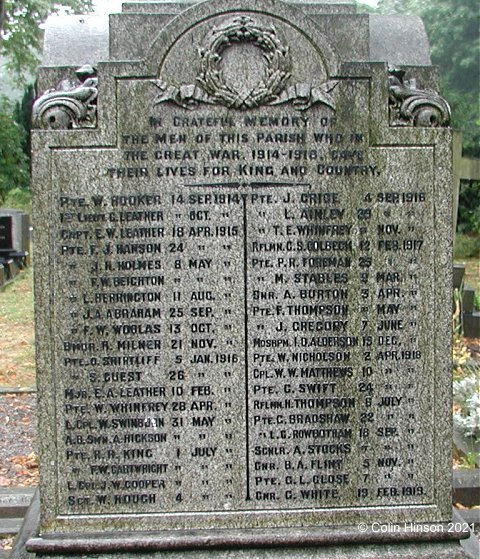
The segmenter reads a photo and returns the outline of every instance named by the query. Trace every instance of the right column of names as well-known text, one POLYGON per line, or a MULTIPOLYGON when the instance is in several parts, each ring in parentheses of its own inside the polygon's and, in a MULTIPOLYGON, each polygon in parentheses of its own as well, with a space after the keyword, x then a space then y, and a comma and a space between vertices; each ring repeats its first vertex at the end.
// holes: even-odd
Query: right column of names
MULTIPOLYGON (((377 178, 324 176, 321 183, 265 184, 256 189, 247 208, 248 334, 249 357, 248 420, 250 445, 249 454, 249 497, 266 508, 283 503, 295 508, 341 507, 355 500, 367 506, 378 504, 426 503, 432 499, 427 486, 432 464, 416 463, 420 444, 423 456, 431 455, 430 440, 420 440, 414 424, 429 424, 432 401, 431 354, 427 348, 431 306, 432 273, 424 270, 434 243, 425 232, 433 217, 433 194, 413 180, 407 184, 395 184, 395 169, 377 178)), ((396 164, 408 164, 416 148, 397 153, 396 164)), ((388 158, 381 152, 370 156, 379 170, 388 158)), ((431 162, 425 161, 427 173, 431 162)))

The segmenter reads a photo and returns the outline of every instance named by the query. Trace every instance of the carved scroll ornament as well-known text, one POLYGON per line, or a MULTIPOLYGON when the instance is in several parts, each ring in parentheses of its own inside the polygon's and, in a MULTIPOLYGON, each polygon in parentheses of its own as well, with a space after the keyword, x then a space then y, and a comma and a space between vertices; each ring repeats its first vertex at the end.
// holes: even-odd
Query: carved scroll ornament
POLYGON ((389 96, 390 124, 394 126, 440 127, 449 125, 451 116, 450 105, 438 93, 429 89, 423 90, 416 88, 416 79, 408 80, 404 80, 405 71, 395 68, 389 68, 389 96))
POLYGON ((225 25, 214 28, 207 38, 205 46, 199 49, 201 67, 195 83, 177 87, 168 84, 160 79, 152 82, 162 91, 154 100, 154 105, 166 102, 172 102, 184 108, 192 110, 202 104, 219 105, 238 110, 246 110, 265 105, 276 105, 291 102, 298 110, 304 110, 318 103, 335 109, 335 102, 331 94, 338 82, 329 80, 317 87, 302 83, 287 87, 292 67, 289 48, 281 43, 273 26, 262 26, 246 15, 230 19, 225 25), (228 48, 233 47, 240 43, 249 43, 260 49, 266 62, 265 78, 259 80, 249 92, 239 92, 234 85, 227 81, 222 70, 222 53, 228 48))
POLYGON ((98 80, 96 76, 96 70, 87 64, 76 71, 77 81, 73 83, 67 78, 61 81, 55 89, 49 90, 36 100, 33 107, 32 124, 33 128, 53 129, 95 128, 97 123, 97 109, 96 104, 98 92, 98 80))

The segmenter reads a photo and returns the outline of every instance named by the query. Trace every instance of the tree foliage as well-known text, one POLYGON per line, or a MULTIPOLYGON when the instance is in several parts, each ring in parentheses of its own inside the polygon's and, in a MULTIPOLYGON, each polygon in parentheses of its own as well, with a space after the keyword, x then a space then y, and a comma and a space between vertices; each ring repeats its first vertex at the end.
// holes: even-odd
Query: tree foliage
POLYGON ((22 143, 22 149, 29 158, 31 149, 30 134, 31 130, 32 110, 35 98, 35 90, 33 85, 31 84, 25 87, 23 96, 21 100, 16 102, 13 113, 14 120, 22 127, 25 132, 24 136, 24 140, 22 143))
POLYGON ((0 203, 3 203, 8 192, 14 189, 26 190, 29 184, 29 163, 27 155, 22 147, 25 145, 25 130, 13 117, 13 107, 4 99, 0 99, 0 203))
POLYGON ((464 233, 472 233, 480 236, 480 184, 476 181, 462 181, 459 198, 458 215, 458 231, 464 233))
POLYGON ((471 156, 480 156, 480 116, 479 112, 480 92, 480 52, 478 0, 380 0, 376 13, 393 14, 408 14, 421 16, 424 22, 431 48, 432 63, 439 66, 441 83, 441 93, 449 102, 452 108, 452 123, 454 127, 461 130, 464 136, 464 152, 471 156))
POLYGON ((424 4, 424 0, 379 0, 377 7, 377 13, 388 14, 388 15, 399 14, 418 14, 420 6, 424 4))
POLYGON ((480 116, 479 112, 480 90, 480 49, 479 26, 479 12, 477 0, 462 0, 455 3, 451 0, 436 0, 433 4, 438 4, 435 9, 429 4, 424 8, 423 17, 432 47, 432 62, 440 66, 440 75, 444 94, 451 104, 453 112, 453 125, 457 128, 461 129, 464 135, 464 149, 468 155, 480 156, 480 116))
MULTIPOLYGON (((50 14, 63 10, 69 13, 83 13, 92 9, 92 0, 21 0, 0 0, 0 56, 5 57, 7 69, 16 83, 24 87, 28 76, 34 74, 39 61, 43 34, 41 25, 50 14)), ((14 107, 5 99, 0 99, 0 204, 5 201, 6 196, 15 193, 17 198, 28 197, 29 175, 29 137, 31 106, 33 99, 33 87, 29 86, 25 91, 24 99, 14 107)))
POLYGON ((92 0, 61 0, 57 2, 53 0, 0 0, 0 54, 6 58, 8 70, 15 76, 18 83, 24 84, 26 75, 34 73, 39 60, 43 34, 41 25, 50 14, 63 10, 72 13, 84 13, 92 9, 92 0))

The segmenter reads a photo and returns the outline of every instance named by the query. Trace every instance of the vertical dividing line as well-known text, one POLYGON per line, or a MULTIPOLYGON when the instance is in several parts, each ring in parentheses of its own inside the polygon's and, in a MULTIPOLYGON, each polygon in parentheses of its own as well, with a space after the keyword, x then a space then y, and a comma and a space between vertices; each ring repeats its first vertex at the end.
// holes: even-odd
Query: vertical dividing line
POLYGON ((247 196, 243 195, 243 223, 244 245, 244 324, 245 378, 245 409, 246 431, 246 500, 250 500, 250 467, 249 463, 250 453, 249 428, 249 363, 248 340, 248 273, 247 268, 248 264, 247 245, 247 234, 248 230, 247 223, 247 196))

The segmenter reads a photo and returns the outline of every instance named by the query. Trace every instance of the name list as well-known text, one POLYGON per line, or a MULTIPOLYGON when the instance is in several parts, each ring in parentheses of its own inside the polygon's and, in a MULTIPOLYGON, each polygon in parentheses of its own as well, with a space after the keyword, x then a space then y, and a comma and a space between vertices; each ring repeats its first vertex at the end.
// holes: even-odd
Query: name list
POLYGON ((429 381, 425 371, 431 358, 422 341, 428 339, 428 326, 421 321, 429 288, 420 271, 433 245, 424 233, 433 214, 432 193, 410 180, 398 182, 388 163, 390 150, 400 163, 411 157, 411 148, 370 148, 366 130, 351 128, 346 118, 314 108, 303 113, 278 108, 249 114, 214 110, 185 111, 164 106, 138 122, 124 114, 116 156, 99 158, 97 187, 78 191, 63 189, 56 198, 56 311, 59 317, 58 354, 62 391, 59 397, 58 466, 67 483, 59 489, 60 510, 69 515, 93 513, 213 511, 330 508, 360 504, 370 506, 430 502, 429 469, 418 463, 415 424, 428 421, 429 381))

